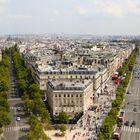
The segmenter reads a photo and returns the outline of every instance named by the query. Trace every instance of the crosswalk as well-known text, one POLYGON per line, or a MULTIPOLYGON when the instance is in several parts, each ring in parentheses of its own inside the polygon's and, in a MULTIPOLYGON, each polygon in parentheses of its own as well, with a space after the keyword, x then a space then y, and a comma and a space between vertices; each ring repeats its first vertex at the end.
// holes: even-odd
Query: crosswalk
POLYGON ((134 109, 125 109, 124 112, 126 113, 129 112, 127 113, 131 112, 135 113, 140 113, 140 110, 138 110, 135 112, 132 110, 134 109))
POLYGON ((15 110, 17 108, 15 107, 10 107, 11 110, 15 110))
POLYGON ((11 98, 9 99, 7 100, 9 101, 21 101, 21 98, 11 98))
POLYGON ((126 126, 123 126, 121 130, 123 131, 130 132, 140 132, 140 129, 138 128, 126 126))
POLYGON ((14 131, 18 131, 20 129, 17 127, 10 126, 12 127, 6 127, 4 130, 7 132, 14 131))
POLYGON ((4 128, 5 133, 6 132, 15 131, 20 131, 18 130, 24 131, 29 130, 29 126, 21 127, 22 126, 15 127, 17 126, 11 126, 4 128))

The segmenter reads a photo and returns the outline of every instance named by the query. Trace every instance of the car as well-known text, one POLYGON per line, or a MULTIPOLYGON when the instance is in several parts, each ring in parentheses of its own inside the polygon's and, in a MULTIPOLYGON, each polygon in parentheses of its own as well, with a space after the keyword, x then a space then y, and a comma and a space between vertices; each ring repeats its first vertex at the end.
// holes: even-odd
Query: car
POLYGON ((135 112, 137 112, 137 109, 135 108, 132 110, 135 112))
POLYGON ((133 120, 131 125, 136 125, 136 122, 134 121, 133 120))
POLYGON ((21 111, 22 109, 19 105, 17 108, 18 111, 21 111))
POLYGON ((130 90, 129 92, 128 90, 126 94, 131 94, 130 90))
POLYGON ((16 117, 16 120, 19 121, 20 121, 20 117, 16 117))
POLYGON ((129 126, 129 121, 126 121, 125 124, 127 126, 129 126))

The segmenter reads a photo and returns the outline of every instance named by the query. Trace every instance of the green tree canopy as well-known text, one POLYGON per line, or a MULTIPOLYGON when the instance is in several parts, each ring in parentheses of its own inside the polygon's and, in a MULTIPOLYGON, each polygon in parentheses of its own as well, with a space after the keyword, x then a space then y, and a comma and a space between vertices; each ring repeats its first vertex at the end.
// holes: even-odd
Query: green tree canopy
POLYGON ((64 124, 68 124, 69 122, 69 117, 67 113, 65 112, 60 112, 58 116, 59 122, 60 123, 64 124))
POLYGON ((41 111, 41 119, 42 123, 44 123, 48 124, 50 122, 51 118, 49 113, 47 109, 46 111, 46 108, 43 108, 39 111, 41 111))
POLYGON ((11 120, 7 113, 8 112, 2 111, 0 109, 0 127, 8 125, 11 123, 11 120))
POLYGON ((22 94, 24 91, 26 91, 27 86, 27 82, 23 79, 20 79, 18 82, 18 87, 22 94))
POLYGON ((26 99, 25 101, 24 99, 24 111, 27 113, 31 113, 34 107, 34 103, 33 100, 26 99))
POLYGON ((66 129, 66 125, 62 124, 60 126, 60 130, 63 134, 65 132, 67 128, 66 129))

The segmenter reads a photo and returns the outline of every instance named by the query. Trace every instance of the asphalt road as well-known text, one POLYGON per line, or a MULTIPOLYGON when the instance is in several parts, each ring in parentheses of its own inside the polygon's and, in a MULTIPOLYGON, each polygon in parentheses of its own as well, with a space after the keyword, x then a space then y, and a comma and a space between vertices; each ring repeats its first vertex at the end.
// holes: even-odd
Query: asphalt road
POLYGON ((18 93, 17 86, 17 81, 15 77, 14 67, 13 66, 12 60, 11 58, 10 67, 10 88, 8 96, 8 101, 10 105, 10 113, 9 113, 12 120, 11 124, 9 126, 5 127, 4 132, 4 140, 26 140, 26 137, 25 136, 27 132, 26 129, 30 126, 27 123, 27 117, 26 117, 24 112, 22 108, 23 108, 23 103, 18 93), (18 121, 16 120, 18 116, 19 118, 20 116, 20 120, 18 121), (19 107, 22 109, 20 110, 16 109, 19 107))
POLYGON ((136 63, 132 79, 130 83, 129 90, 128 88, 129 94, 126 94, 124 104, 123 103, 125 114, 125 118, 124 122, 129 121, 129 125, 127 126, 125 125, 122 127, 121 140, 140 140, 140 55, 137 60, 137 65, 136 63), (131 125, 134 120, 136 124, 131 126, 131 125))

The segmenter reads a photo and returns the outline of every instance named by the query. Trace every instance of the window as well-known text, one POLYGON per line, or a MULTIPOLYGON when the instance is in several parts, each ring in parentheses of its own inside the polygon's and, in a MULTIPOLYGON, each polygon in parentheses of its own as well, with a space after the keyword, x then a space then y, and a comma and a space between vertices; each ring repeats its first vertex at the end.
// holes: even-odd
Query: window
POLYGON ((42 87, 46 85, 45 84, 41 84, 42 87))
POLYGON ((59 97, 61 97, 61 94, 59 94, 59 97))
POLYGON ((73 94, 71 94, 71 97, 73 97, 73 94))
POLYGON ((70 97, 69 93, 67 96, 68 97, 70 97))
POLYGON ((78 97, 78 94, 75 96, 78 97))
POLYGON ((66 97, 66 94, 64 94, 64 97, 66 97))
POLYGON ((80 97, 82 97, 82 94, 80 94, 80 97))
POLYGON ((66 104, 66 100, 64 100, 64 104, 66 104))
POLYGON ((57 97, 57 94, 55 94, 55 97, 57 97))

